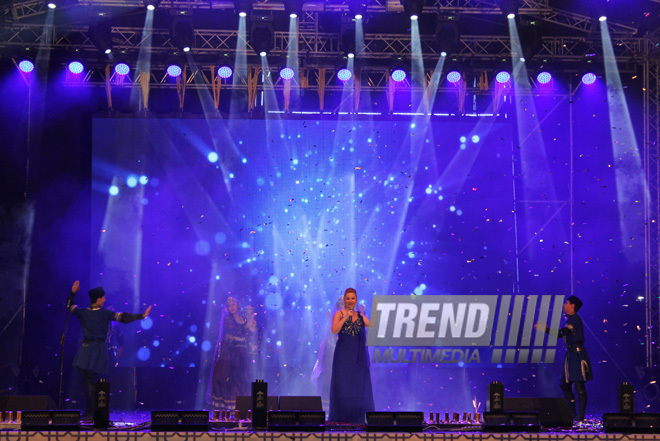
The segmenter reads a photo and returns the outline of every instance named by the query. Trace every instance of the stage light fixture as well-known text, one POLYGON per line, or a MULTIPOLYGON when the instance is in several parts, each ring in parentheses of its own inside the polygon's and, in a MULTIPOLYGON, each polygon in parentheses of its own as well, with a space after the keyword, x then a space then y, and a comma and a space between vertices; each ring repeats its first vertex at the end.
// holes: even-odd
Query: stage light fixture
POLYGON ((184 52, 189 52, 194 43, 194 28, 192 20, 189 16, 175 15, 172 19, 170 30, 170 36, 174 45, 180 50, 184 52))
POLYGON ((248 12, 250 12, 251 7, 252 5, 250 0, 235 0, 234 2, 235 10, 239 15, 241 17, 246 17, 248 12))
POLYGON ((400 0, 400 2, 403 6, 406 13, 413 21, 418 19, 422 14, 425 0, 400 0))
POLYGON ((295 74, 294 70, 288 67, 284 67, 286 68, 281 69, 279 75, 281 79, 286 80, 292 80, 295 74))
POLYGON ((599 17, 599 21, 602 22, 607 20, 607 17, 604 15, 603 15, 599 17))
POLYGON ((586 73, 582 76, 581 81, 584 85, 591 85, 595 83, 597 79, 597 77, 594 73, 588 72, 590 73, 586 73))
POLYGON ((224 79, 227 79, 231 77, 233 73, 233 69, 229 66, 225 65, 223 65, 217 68, 217 74, 220 78, 224 79))
POLYGON ((401 82, 405 80, 407 75, 406 76, 406 72, 402 69, 394 69, 396 70, 392 71, 391 77, 393 81, 397 82, 401 82))
POLYGON ((130 68, 128 64, 122 61, 115 64, 114 70, 117 75, 123 76, 127 75, 130 71, 130 68))
POLYGON ((537 80, 539 84, 543 84, 543 85, 547 84, 552 80, 552 76, 549 72, 545 71, 541 72, 537 75, 537 80))
POLYGON ((341 24, 340 28, 339 39, 340 49, 346 57, 352 58, 350 54, 354 55, 356 52, 356 43, 355 45, 356 35, 355 23, 351 20, 341 24))
POLYGON ((111 34, 111 24, 107 21, 103 21, 90 26, 88 32, 88 36, 90 40, 94 45, 100 51, 108 55, 112 53, 113 45, 111 34))
POLYGON ((263 56, 267 56, 274 46, 274 33, 272 23, 264 20, 254 22, 251 24, 249 36, 250 44, 256 53, 263 57, 263 56))
POLYGON ((340 81, 345 82, 349 81, 352 77, 352 73, 349 69, 345 68, 338 70, 337 76, 340 81))
POLYGON ((302 15, 303 0, 285 0, 284 4, 285 12, 290 18, 296 18, 302 15))
POLYGON ((447 79, 449 82, 454 84, 460 81, 462 77, 461 73, 457 71, 452 71, 447 74, 447 79))
POLYGON ((447 52, 443 51, 440 53, 441 57, 445 57, 447 56, 447 52))
POLYGON ((509 72, 505 71, 501 71, 497 73, 496 77, 496 81, 501 84, 504 84, 510 81, 511 76, 509 72))
POLYGON ((351 59, 355 57, 354 53, 350 52, 347 55, 348 58, 351 59))
POLYGON ((542 29, 534 21, 518 26, 519 37, 523 56, 528 61, 533 59, 533 57, 539 53, 543 46, 542 37, 542 29))
POLYGON ((167 74, 171 76, 172 77, 177 77, 181 75, 182 73, 182 67, 176 64, 170 64, 167 68, 167 74))
POLYGON ((514 19, 518 12, 520 4, 520 0, 500 0, 499 5, 502 12, 508 19, 514 19))
POLYGON ((33 62, 32 61, 27 59, 23 59, 18 63, 18 67, 21 72, 25 73, 29 73, 33 71, 35 67, 33 62))
POLYGON ((182 60, 177 53, 169 57, 166 62, 167 67, 166 71, 168 75, 175 78, 179 76, 183 73, 183 67, 184 65, 182 60))
POLYGON ((450 15, 438 16, 438 20, 435 28, 433 46, 436 51, 442 54, 453 53, 456 46, 460 40, 460 35, 458 23, 455 17, 450 15))
POLYGON ((57 8, 57 5, 54 3, 49 1, 47 4, 47 5, 49 9, 53 9, 57 8))
POLYGON ((68 69, 70 73, 75 74, 79 74, 83 72, 84 68, 84 66, 82 62, 78 60, 73 60, 75 61, 71 61, 68 65, 68 69))
POLYGON ((148 10, 152 11, 156 9, 160 4, 161 2, 161 0, 143 0, 144 5, 148 10))
POLYGON ((353 0, 348 4, 349 10, 350 15, 354 17, 356 20, 360 20, 366 15, 367 11, 367 0, 353 0))

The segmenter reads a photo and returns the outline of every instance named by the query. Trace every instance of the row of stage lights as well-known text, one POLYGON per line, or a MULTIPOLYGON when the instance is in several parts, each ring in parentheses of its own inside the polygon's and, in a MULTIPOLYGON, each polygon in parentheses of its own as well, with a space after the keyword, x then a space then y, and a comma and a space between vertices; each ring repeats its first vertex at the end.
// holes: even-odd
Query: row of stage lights
MULTIPOLYGON (((217 68, 216 74, 222 79, 227 81, 233 74, 233 70, 229 65, 224 65, 217 68)), ((123 62, 115 64, 114 70, 117 75, 126 77, 130 71, 130 66, 123 62)), ((546 85, 552 81, 552 74, 544 70, 536 76, 537 84, 546 85)), ((68 66, 69 73, 76 75, 81 74, 84 70, 83 64, 79 61, 72 61, 68 66)), ((505 85, 511 81, 511 74, 506 71, 501 71, 496 74, 495 79, 497 83, 505 85)), ((19 62, 18 66, 21 72, 28 74, 34 70, 34 63, 27 59, 19 62)), ((177 64, 170 64, 166 70, 168 75, 175 78, 180 76, 183 71, 181 66, 177 64)), ((283 80, 292 80, 295 75, 295 71, 287 66, 279 71, 279 77, 283 80)), ((394 69, 391 74, 392 80, 396 82, 403 82, 407 77, 406 72, 402 69, 394 69)), ((337 78, 343 82, 347 82, 353 77, 353 73, 347 68, 342 68, 337 73, 337 78)), ((448 73, 446 77, 448 82, 455 84, 462 80, 462 76, 460 72, 453 70, 448 73)), ((589 72, 582 75, 581 82, 585 85, 591 85, 596 82, 597 76, 593 73, 589 72)))

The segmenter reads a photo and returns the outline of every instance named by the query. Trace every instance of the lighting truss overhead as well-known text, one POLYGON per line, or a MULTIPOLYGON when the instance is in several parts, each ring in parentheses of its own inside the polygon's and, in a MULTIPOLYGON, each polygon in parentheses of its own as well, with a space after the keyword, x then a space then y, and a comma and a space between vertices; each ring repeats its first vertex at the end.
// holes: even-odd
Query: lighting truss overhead
POLYGON ((594 73, 588 72, 590 73, 586 73, 582 76, 581 81, 584 85, 591 85, 595 83, 597 79, 597 77, 594 73))
POLYGON ((119 62, 115 64, 114 70, 117 75, 123 76, 127 75, 130 72, 130 68, 128 64, 124 62, 119 62))
POLYGON ((223 65, 217 68, 217 74, 220 78, 224 79, 227 79, 231 77, 233 73, 233 69, 229 66, 225 65, 223 65))
POLYGON ((68 70, 73 74, 79 74, 83 72, 84 68, 83 62, 76 60, 73 61, 71 61, 68 65, 68 70))
POLYGON ((396 82, 401 82, 405 80, 407 75, 406 76, 406 72, 402 69, 395 69, 392 73, 391 75, 392 79, 396 82))
POLYGON ((170 36, 174 45, 180 50, 184 52, 190 51, 194 43, 194 30, 192 19, 188 16, 175 15, 172 19, 170 30, 170 36))
POLYGON ((452 71, 447 74, 447 79, 449 82, 454 84, 460 81, 462 77, 461 73, 457 71, 452 71))
POLYGON ((549 72, 543 71, 544 72, 540 72, 537 76, 537 79, 538 83, 543 84, 547 84, 552 80, 552 76, 549 72))
POLYGON ((424 0, 399 0, 403 6, 406 13, 412 20, 416 20, 422 13, 424 5, 424 0))
POLYGON ((29 73, 33 71, 35 66, 33 62, 32 61, 27 59, 23 59, 18 63, 18 67, 21 72, 25 73, 29 73))
POLYGON ((496 81, 501 84, 504 84, 510 81, 511 76, 509 72, 505 71, 501 71, 497 73, 496 77, 496 81))
POLYGON ((294 70, 288 67, 284 67, 280 72, 280 77, 284 80, 290 80, 294 77, 295 73, 294 70))
POLYGON ((350 80, 351 79, 353 74, 352 73, 349 69, 345 68, 338 70, 337 76, 340 81, 345 82, 346 82, 350 80))
POLYGON ((505 16, 510 19, 514 18, 518 13, 519 8, 520 4, 520 0, 499 0, 500 9, 505 16))

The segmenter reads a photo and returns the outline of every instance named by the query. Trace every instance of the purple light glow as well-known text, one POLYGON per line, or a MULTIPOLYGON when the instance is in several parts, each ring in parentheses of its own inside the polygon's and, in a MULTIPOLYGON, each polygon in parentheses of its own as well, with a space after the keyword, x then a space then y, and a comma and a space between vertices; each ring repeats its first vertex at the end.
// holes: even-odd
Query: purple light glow
POLYGON ((447 74, 447 80, 452 83, 456 83, 461 80, 461 76, 460 72, 456 71, 452 71, 447 74))
POLYGON ((288 67, 284 67, 280 72, 280 77, 284 80, 291 80, 294 76, 295 75, 294 70, 288 67))
POLYGON ((114 69, 116 74, 119 75, 123 76, 128 74, 130 70, 130 67, 125 63, 121 62, 116 64, 114 69))
POLYGON ((502 72, 498 72, 496 76, 496 81, 501 84, 509 82, 511 77, 510 73, 509 73, 505 71, 500 71, 502 72))
POLYGON ((172 77, 177 77, 181 75, 182 73, 182 68, 179 66, 174 64, 167 67, 167 74, 171 76, 172 77))
POLYGON ((394 81, 396 82, 400 82, 406 79, 406 72, 400 69, 397 69, 393 71, 391 76, 394 81))
POLYGON ((587 73, 582 76, 581 82, 585 85, 591 85, 595 83, 597 79, 596 75, 592 73, 587 73))
POLYGON ((233 73, 233 71, 231 67, 227 66, 222 66, 218 68, 217 73, 218 76, 223 79, 227 79, 231 77, 233 73))
POLYGON ((552 79, 552 75, 548 72, 540 72, 537 77, 537 81, 541 84, 548 84, 552 79))
POLYGON ((72 61, 68 66, 69 71, 73 74, 81 74, 84 69, 84 67, 82 63, 78 61, 72 61))
POLYGON ((34 63, 31 61, 27 60, 23 60, 19 62, 18 66, 20 70, 24 73, 29 73, 33 71, 34 69, 34 63))
POLYGON ((338 71, 337 76, 341 81, 345 82, 350 80, 352 76, 352 72, 348 69, 345 68, 338 71))

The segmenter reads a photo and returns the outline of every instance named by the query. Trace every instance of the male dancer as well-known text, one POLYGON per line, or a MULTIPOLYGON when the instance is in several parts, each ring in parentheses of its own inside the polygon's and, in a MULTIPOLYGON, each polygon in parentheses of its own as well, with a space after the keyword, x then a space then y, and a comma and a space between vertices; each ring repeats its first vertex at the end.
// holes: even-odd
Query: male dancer
MULTIPOLYGON (((584 328, 582 320, 577 313, 584 303, 577 296, 570 296, 563 305, 563 309, 568 318, 565 324, 558 332, 558 337, 563 338, 567 351, 564 360, 560 386, 568 403, 572 417, 578 421, 584 420, 585 416, 587 397, 585 382, 593 379, 593 375, 590 360, 584 345, 584 328), (576 416, 576 399, 572 389, 574 385, 579 402, 579 409, 576 416)), ((550 328, 545 324, 545 332, 550 333, 550 328)))
POLYGON ((108 356, 106 341, 111 321, 126 323, 145 318, 149 315, 152 306, 147 307, 146 311, 142 314, 118 313, 102 308, 105 301, 105 293, 102 287, 93 288, 89 293, 91 307, 83 309, 72 303, 73 298, 79 289, 79 281, 74 281, 67 305, 72 314, 79 319, 83 333, 83 338, 81 346, 74 358, 73 364, 80 372, 87 397, 86 408, 82 418, 86 420, 93 418, 94 402, 94 385, 97 375, 108 374, 108 356))

